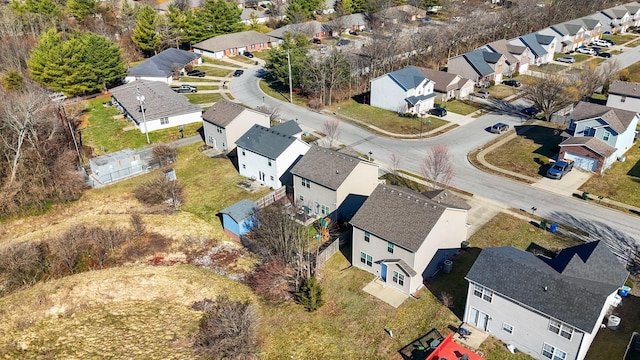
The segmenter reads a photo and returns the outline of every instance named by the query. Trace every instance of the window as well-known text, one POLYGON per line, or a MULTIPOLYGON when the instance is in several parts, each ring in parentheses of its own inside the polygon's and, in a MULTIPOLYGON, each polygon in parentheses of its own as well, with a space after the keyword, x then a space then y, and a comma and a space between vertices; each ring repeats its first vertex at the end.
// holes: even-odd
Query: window
POLYGON ((494 292, 480 285, 475 284, 477 285, 474 285, 474 295, 488 302, 492 302, 493 293, 494 292))
POLYGON ((610 136, 610 133, 605 131, 603 136, 603 140, 606 141, 608 141, 610 136))
POLYGON ((394 251, 394 244, 390 242, 388 242, 388 247, 387 249, 389 253, 393 253, 394 251))
POLYGON ((370 233, 366 231, 364 233, 364 241, 366 242, 370 242, 370 233))
POLYGON ((163 117, 160 119, 161 125, 165 125, 169 124, 169 120, 168 117, 163 117))
POLYGON ((270 180, 273 181, 274 180, 274 176, 270 176, 270 180))
POLYGON ((268 159, 268 166, 272 166, 272 160, 270 159, 268 159))
POLYGON ((242 155, 245 156, 246 154, 245 155, 245 151, 243 148, 242 153, 242 155))
POLYGON ((217 132, 220 133, 222 133, 223 130, 221 126, 220 128, 218 125, 217 130, 217 132))
POLYGON ((591 127, 587 126, 586 126, 583 131, 583 135, 588 136, 589 136, 589 135, 591 131, 591 127))
POLYGON ((361 252, 360 255, 360 259, 361 263, 365 264, 368 266, 372 266, 372 256, 365 254, 367 253, 361 252))
POLYGON ((626 96, 621 96, 621 100, 619 101, 624 102, 626 101, 626 96))
POLYGON ((399 273, 395 271, 393 271, 393 275, 392 280, 393 282, 398 284, 402 286, 404 285, 404 275, 399 273))
POLYGON ((304 196, 302 195, 299 196, 300 201, 304 201, 304 196))
POLYGON ((544 343, 542 351, 542 356, 548 359, 553 360, 565 360, 567 354, 563 351, 554 347, 554 346, 544 343))
POLYGON ((322 205, 321 208, 321 214, 324 215, 328 215, 329 211, 329 207, 324 205, 322 205))
POLYGON ((242 168, 245 169, 246 169, 246 165, 244 164, 242 164, 242 168))
POLYGON ((214 142, 214 138, 211 136, 209 136, 208 139, 208 143, 212 143, 214 142))
POLYGON ((320 211, 320 204, 316 202, 315 203, 315 214, 318 214, 320 211))
POLYGON ((311 188, 310 187, 310 181, 308 179, 302 178, 301 179, 301 183, 303 187, 311 188))
POLYGON ((573 328, 559 321, 552 319, 550 319, 548 330, 565 338, 569 340, 571 340, 573 333, 573 328))
POLYGON ((502 326, 502 330, 510 334, 514 333, 513 332, 513 327, 510 325, 506 323, 503 323, 502 326))

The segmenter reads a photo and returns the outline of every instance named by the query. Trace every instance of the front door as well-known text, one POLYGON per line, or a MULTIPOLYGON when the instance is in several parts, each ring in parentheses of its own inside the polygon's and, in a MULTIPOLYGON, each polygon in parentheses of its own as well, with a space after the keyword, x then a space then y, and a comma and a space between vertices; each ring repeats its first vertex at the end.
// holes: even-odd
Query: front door
POLYGON ((387 265, 385 263, 381 263, 381 279, 386 282, 387 272, 387 265))

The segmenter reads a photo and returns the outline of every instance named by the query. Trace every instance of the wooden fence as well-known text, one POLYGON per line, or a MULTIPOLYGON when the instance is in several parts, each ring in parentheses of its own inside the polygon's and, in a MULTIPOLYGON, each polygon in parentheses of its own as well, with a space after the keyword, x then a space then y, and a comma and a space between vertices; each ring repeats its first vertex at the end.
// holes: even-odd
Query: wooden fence
POLYGON ((258 208, 260 209, 264 208, 285 197, 286 195, 286 187, 284 186, 266 195, 259 199, 255 202, 258 208))

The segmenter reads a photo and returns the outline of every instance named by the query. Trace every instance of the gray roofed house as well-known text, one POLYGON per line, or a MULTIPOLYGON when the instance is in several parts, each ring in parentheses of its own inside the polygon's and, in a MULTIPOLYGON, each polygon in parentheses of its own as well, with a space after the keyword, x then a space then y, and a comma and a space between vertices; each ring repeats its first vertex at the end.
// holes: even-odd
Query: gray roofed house
POLYGON ((411 113, 420 116, 425 116, 429 110, 434 107, 435 94, 433 90, 434 86, 434 82, 429 79, 415 66, 406 66, 408 67, 388 73, 371 80, 371 88, 370 105, 376 107, 402 113, 411 113))
POLYGON ((112 97, 126 117, 135 122, 141 132, 153 131, 202 121, 202 111, 200 107, 190 103, 186 97, 173 91, 164 83, 155 81, 137 80, 110 90, 112 97), (144 116, 138 98, 138 94, 143 98, 142 105, 144 116))
POLYGON ((295 137, 299 139, 301 138, 301 133, 302 135, 303 131, 295 120, 289 120, 276 126, 272 128, 273 130, 283 134, 295 137))
POLYGON ((360 13, 350 14, 341 16, 326 23, 335 33, 342 32, 347 33, 355 31, 360 31, 370 26, 364 14, 360 13))
POLYGON ((608 93, 607 102, 607 107, 615 108, 635 112, 640 112, 640 83, 615 80, 611 82, 608 93))
POLYGON ((528 71, 528 67, 530 60, 530 54, 529 50, 526 46, 522 45, 513 44, 504 39, 503 39, 492 42, 486 45, 485 48, 494 53, 505 55, 507 73, 504 75, 510 76, 516 72, 525 73, 528 71))
POLYGON ((201 55, 186 51, 173 48, 169 48, 154 56, 129 69, 125 81, 130 82, 138 79, 156 81, 161 81, 170 85, 173 75, 173 67, 177 64, 179 72, 183 73, 184 69, 187 64, 196 64, 200 63, 201 55))
POLYGON ((434 82, 434 91, 443 95, 444 95, 446 100, 456 98, 464 99, 468 97, 468 95, 472 93, 474 89, 474 82, 471 80, 452 73, 420 67, 419 71, 425 75, 426 77, 434 82))
POLYGON ((422 287, 425 279, 433 275, 446 260, 458 251, 461 242, 466 240, 467 232, 467 206, 452 206, 435 198, 433 199, 408 189, 387 185, 378 185, 350 221, 353 226, 353 265, 375 274, 389 285, 407 294, 412 294, 422 287), (398 259, 405 261, 406 265, 398 265, 398 259))
POLYGON ((193 45, 194 52, 210 57, 219 59, 225 57, 242 54, 246 51, 258 51, 271 48, 271 44, 277 40, 264 34, 251 30, 241 32, 219 35, 208 39, 193 45))
POLYGON ((224 152, 232 151, 235 147, 235 143, 238 138, 253 126, 257 124, 266 127, 270 127, 270 115, 224 99, 222 99, 211 106, 208 110, 203 113, 203 126, 205 142, 207 145, 224 152))
POLYGON ((278 132, 276 128, 269 128, 258 125, 254 125, 236 141, 236 145, 242 149, 249 150, 256 153, 271 159, 275 159, 279 156, 293 143, 297 140, 295 137, 278 132))
POLYGON ((487 85, 491 81, 495 81, 495 83, 500 83, 506 67, 506 59, 504 55, 483 49, 478 49, 467 53, 450 58, 448 60, 447 72, 457 74, 475 81, 478 86, 487 85))
POLYGON ((608 248, 604 241, 596 241, 565 249, 552 259, 534 255, 528 252, 511 247, 484 248, 466 276, 469 286, 464 321, 495 336, 537 359, 546 359, 542 354, 544 348, 547 353, 556 353, 560 358, 575 359, 583 359, 608 309, 615 301, 614 297, 619 287, 623 285, 628 275, 624 266, 608 248), (509 331, 504 331, 504 323, 509 325, 509 331))
POLYGON ((332 28, 328 25, 314 20, 302 23, 291 24, 281 27, 270 32, 265 34, 271 37, 279 39, 284 39, 284 35, 287 33, 291 33, 296 34, 301 33, 305 34, 310 38, 320 38, 318 39, 326 38, 332 36, 332 28))
POLYGON ((548 63, 553 60, 553 55, 555 52, 557 40, 554 36, 541 34, 536 32, 528 34, 509 40, 511 44, 519 45, 521 44, 525 46, 529 49, 531 54, 530 63, 538 65, 548 63))

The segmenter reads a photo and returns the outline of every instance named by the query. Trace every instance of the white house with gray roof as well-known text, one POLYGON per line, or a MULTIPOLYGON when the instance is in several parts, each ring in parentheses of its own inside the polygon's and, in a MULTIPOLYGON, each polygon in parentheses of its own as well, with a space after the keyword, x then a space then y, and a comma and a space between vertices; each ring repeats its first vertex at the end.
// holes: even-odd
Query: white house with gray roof
POLYGON ((386 74, 371 80, 370 93, 370 105, 376 107, 400 113, 410 113, 419 116, 423 116, 427 115, 428 111, 434 107, 435 98, 434 87, 435 83, 426 77, 419 69, 414 66, 409 66, 402 69, 392 72, 386 74))
POLYGON ((386 285, 394 288, 406 294, 415 294, 423 285, 425 279, 433 275, 445 261, 458 251, 462 242, 467 239, 467 214, 470 207, 460 199, 453 201, 454 195, 447 192, 446 196, 442 193, 424 195, 405 188, 379 184, 351 220, 353 228, 352 265, 376 275, 386 285))
POLYGON ((634 82, 627 82, 616 80, 610 84, 606 106, 609 107, 640 113, 640 83, 634 82))
POLYGON ((310 149, 309 145, 295 136, 298 132, 288 122, 271 128, 255 124, 236 141, 238 165, 240 175, 259 181, 276 190, 286 184, 291 184, 291 175, 289 171, 294 164, 310 149))
POLYGON ((530 51, 530 64, 534 65, 538 65, 550 63, 553 59, 556 47, 557 41, 555 36, 544 35, 539 33, 532 33, 508 40, 510 44, 517 45, 525 45, 530 51))
POLYGON ((469 283, 464 318, 465 322, 478 329, 489 333, 506 343, 514 346, 520 351, 540 360, 583 360, 607 312, 614 303, 618 288, 624 284, 628 274, 624 266, 602 240, 564 249, 554 258, 537 256, 525 251, 511 247, 484 248, 465 277, 469 283))
POLYGON ((202 111, 200 107, 190 103, 186 97, 175 92, 163 82, 143 80, 137 80, 110 90, 112 97, 118 108, 127 118, 135 124, 142 133, 183 125, 202 122, 202 111), (143 98, 141 108, 138 96, 143 98))
POLYGON ((235 149, 235 143, 238 138, 256 124, 267 128, 270 127, 270 115, 262 112, 248 108, 239 104, 223 99, 217 102, 204 112, 202 116, 205 142, 206 144, 223 152, 231 151, 235 149))
POLYGON ((620 33, 624 33, 633 22, 633 18, 625 6, 621 4, 621 6, 614 7, 602 10, 591 15, 589 17, 599 20, 603 25, 603 32, 620 33))
POLYGON ((294 197, 296 205, 304 210, 309 216, 320 217, 332 216, 335 221, 348 221, 376 187, 378 183, 378 166, 368 161, 339 152, 317 146, 313 146, 291 170, 293 177, 293 185, 294 197))
POLYGON ((201 55, 195 53, 173 48, 169 48, 154 56, 129 69, 125 78, 125 82, 129 82, 137 80, 160 81, 171 85, 174 73, 174 67, 178 74, 184 73, 185 66, 189 64, 193 65, 197 65, 201 63, 201 55))
POLYGON ((544 35, 553 36, 557 39, 555 52, 560 53, 566 53, 574 50, 583 45, 586 45, 584 41, 586 29, 583 24, 566 22, 547 27, 537 32, 544 35))

